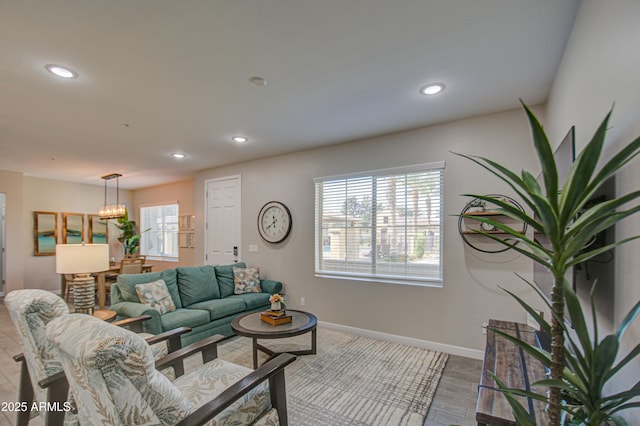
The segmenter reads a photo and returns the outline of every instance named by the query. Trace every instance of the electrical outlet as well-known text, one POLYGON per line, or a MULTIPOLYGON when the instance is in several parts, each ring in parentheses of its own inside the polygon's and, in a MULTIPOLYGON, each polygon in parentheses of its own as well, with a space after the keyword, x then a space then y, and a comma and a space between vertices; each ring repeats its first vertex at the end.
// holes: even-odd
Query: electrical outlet
POLYGON ((249 251, 250 253, 254 253, 258 252, 258 245, 256 245, 250 244, 249 247, 249 251))
POLYGON ((301 306, 305 306, 305 297, 301 297, 300 300, 300 304, 301 306))

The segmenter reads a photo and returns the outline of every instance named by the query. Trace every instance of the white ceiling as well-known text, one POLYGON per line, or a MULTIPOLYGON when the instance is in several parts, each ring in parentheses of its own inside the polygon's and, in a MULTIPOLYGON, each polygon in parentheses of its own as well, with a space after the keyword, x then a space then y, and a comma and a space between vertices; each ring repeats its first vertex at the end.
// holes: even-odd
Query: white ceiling
POLYGON ((519 98, 532 105, 545 102, 579 6, 579 0, 128 0, 91 1, 85 0, 0 0, 0 170, 19 171, 31 176, 103 185, 100 175, 121 172, 120 187, 132 189, 183 179, 201 169, 409 129, 517 107, 519 98), (78 73, 78 79, 63 80, 48 73, 44 67, 50 63, 68 66, 78 73), (444 82, 447 90, 430 98, 418 94, 420 87, 429 82, 444 82), (269 82, 265 87, 253 87, 248 80, 259 75, 269 82), (240 145, 229 140, 234 134, 246 135, 251 141, 240 145), (169 157, 172 152, 184 152, 188 157, 179 161, 169 157))

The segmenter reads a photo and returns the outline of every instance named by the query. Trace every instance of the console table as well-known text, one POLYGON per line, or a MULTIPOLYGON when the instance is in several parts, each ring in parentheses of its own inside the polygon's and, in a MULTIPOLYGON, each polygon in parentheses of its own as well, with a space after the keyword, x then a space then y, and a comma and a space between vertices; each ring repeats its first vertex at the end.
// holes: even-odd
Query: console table
MULTIPOLYGON (((495 374, 503 383, 510 387, 531 390, 531 383, 547 378, 545 366, 516 345, 494 332, 491 327, 521 339, 532 345, 536 344, 534 329, 524 324, 495 320, 491 319, 487 331, 487 340, 481 378, 478 390, 478 397, 476 409, 476 420, 479 425, 516 425, 510 405, 504 396, 498 389, 491 373, 495 374)), ((546 424, 545 403, 530 398, 518 397, 525 408, 536 417, 536 424, 546 424)))

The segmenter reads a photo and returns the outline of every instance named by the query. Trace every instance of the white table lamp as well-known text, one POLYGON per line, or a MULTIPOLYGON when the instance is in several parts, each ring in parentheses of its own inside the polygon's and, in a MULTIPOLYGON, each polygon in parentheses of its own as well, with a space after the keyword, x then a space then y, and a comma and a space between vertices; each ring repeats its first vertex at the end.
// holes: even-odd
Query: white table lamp
POLYGON ((74 291, 74 311, 82 313, 92 314, 95 303, 95 280, 90 274, 107 270, 109 267, 109 244, 56 244, 56 272, 60 274, 74 274, 75 278, 73 279, 74 291))

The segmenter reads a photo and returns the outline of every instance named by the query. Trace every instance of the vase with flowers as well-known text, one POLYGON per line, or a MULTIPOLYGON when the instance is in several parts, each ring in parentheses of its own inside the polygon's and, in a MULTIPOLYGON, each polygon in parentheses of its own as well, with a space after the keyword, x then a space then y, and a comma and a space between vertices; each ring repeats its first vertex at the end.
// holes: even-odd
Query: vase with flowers
POLYGON ((271 304, 271 311, 278 311, 282 310, 285 303, 283 296, 277 293, 270 296, 269 301, 271 304))

